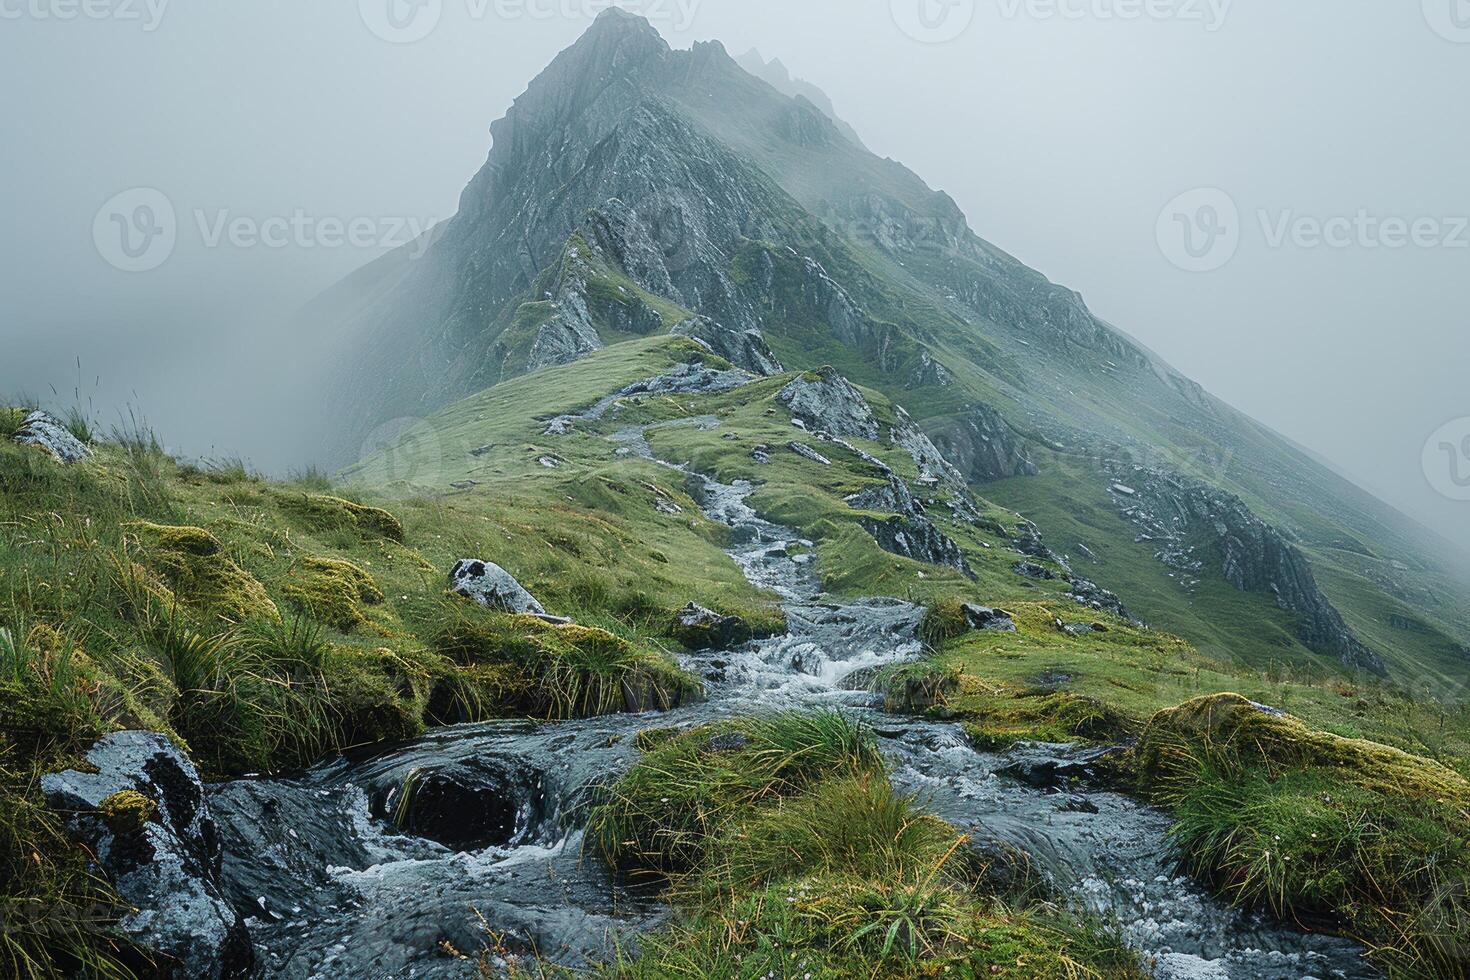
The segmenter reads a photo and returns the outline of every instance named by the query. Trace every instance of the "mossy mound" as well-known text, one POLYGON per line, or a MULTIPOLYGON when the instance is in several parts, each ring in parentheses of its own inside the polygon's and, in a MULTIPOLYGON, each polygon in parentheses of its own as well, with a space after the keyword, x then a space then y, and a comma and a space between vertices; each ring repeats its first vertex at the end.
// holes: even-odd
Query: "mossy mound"
POLYGON ((991 686, 976 678, 965 676, 960 679, 965 709, 960 716, 968 736, 975 748, 992 751, 1003 750, 1020 741, 1113 743, 1127 736, 1130 728, 1128 721, 1115 710, 1096 698, 1041 688, 1018 688, 1005 685, 991 686))
POLYGON ((559 718, 582 717, 625 711, 665 710, 700 697, 700 686, 665 654, 635 645, 603 629, 573 625, 553 625, 533 617, 492 613, 476 609, 459 609, 438 633, 435 644, 438 651, 461 665, 510 664, 522 671, 524 684, 514 686, 522 701, 507 707, 540 717, 559 718))
POLYGON ((942 599, 930 607, 926 612, 919 625, 916 634, 921 641, 932 647, 938 647, 948 641, 970 632, 970 627, 964 610, 965 600, 958 598, 942 599))
POLYGON ((1228 751, 1277 771, 1305 768, 1333 770, 1341 780, 1374 792, 1470 807, 1470 781, 1439 763, 1373 742, 1346 738, 1312 729, 1297 719, 1229 692, 1200 697, 1154 715, 1133 753, 1145 785, 1155 785, 1192 770, 1201 753, 1228 751))
POLYGON ((829 713, 800 714, 792 713, 702 725, 674 735, 651 746, 651 751, 611 787, 608 801, 593 812, 585 835, 589 847, 618 869, 637 874, 660 876, 690 872, 707 859, 707 845, 741 815, 742 808, 795 795, 826 779, 841 776, 882 776, 882 761, 869 732, 840 715, 829 713))
POLYGON ((945 705, 949 697, 959 689, 961 676, 959 668, 932 660, 921 660, 887 667, 880 671, 871 687, 884 695, 885 711, 915 714, 945 705))
POLYGON ((135 790, 122 790, 102 800, 98 806, 97 811, 115 833, 120 835, 133 834, 141 831, 148 821, 154 817, 157 811, 157 805, 153 800, 135 790))
POLYGON ((347 633, 366 622, 364 607, 382 604, 386 598, 370 574, 355 564, 344 560, 305 555, 294 565, 281 591, 289 600, 320 621, 347 633))
POLYGON ((361 504, 337 496, 310 494, 280 494, 279 498, 282 508, 299 515, 308 520, 314 529, 321 530, 351 529, 366 535, 379 537, 398 542, 404 541, 405 535, 403 525, 394 515, 383 509, 361 504))
POLYGON ((1131 758, 1141 792, 1173 811, 1177 822, 1170 832, 1187 868, 1236 902, 1282 916, 1342 930, 1368 945, 1374 959, 1392 975, 1449 978, 1470 976, 1470 809, 1470 783, 1441 764, 1385 746, 1313 730, 1296 719, 1231 693, 1198 698, 1155 715, 1131 758))
POLYGON ((161 575, 181 603, 237 622, 253 618, 279 619, 279 611, 261 583, 227 556, 219 540, 208 531, 198 527, 161 525, 148 522, 131 522, 124 527, 136 543, 136 558, 142 566, 161 575))

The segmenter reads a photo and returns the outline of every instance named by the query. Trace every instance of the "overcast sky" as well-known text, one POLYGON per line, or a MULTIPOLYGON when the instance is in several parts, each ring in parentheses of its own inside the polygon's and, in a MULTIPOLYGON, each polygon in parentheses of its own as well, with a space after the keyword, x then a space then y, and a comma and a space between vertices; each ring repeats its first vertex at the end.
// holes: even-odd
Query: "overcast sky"
MULTIPOLYGON (((1326 457, 1362 484, 1446 535, 1470 545, 1470 507, 1444 444, 1470 452, 1470 384, 1470 124, 1470 2, 1447 0, 628 0, 619 5, 646 13, 675 46, 717 37, 736 55, 753 46, 825 89, 872 149, 902 161, 958 201, 978 233, 1085 296, 1091 307, 1222 397, 1326 457)), ((607 0, 416 0, 397 0, 399 19, 388 20, 388 0, 0 0, 1 197, 7 229, 0 241, 0 391, 25 391, 68 405, 76 392, 107 423, 131 405, 180 453, 243 456, 277 471, 306 463, 314 450, 287 422, 312 408, 310 392, 288 397, 309 354, 280 341, 284 314, 386 246, 449 214, 488 149, 488 126, 556 52, 573 41, 607 0), (152 224, 144 207, 174 209, 179 233, 165 252, 140 248, 152 224), (139 255, 119 251, 103 205, 123 193, 139 255)))

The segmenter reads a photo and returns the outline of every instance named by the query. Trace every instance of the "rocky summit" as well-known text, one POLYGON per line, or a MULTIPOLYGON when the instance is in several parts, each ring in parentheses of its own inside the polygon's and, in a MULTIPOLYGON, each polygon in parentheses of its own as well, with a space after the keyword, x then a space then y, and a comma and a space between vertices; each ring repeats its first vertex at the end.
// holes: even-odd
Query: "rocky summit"
POLYGON ((333 471, 269 479, 242 465, 179 461, 143 431, 105 437, 22 404, 0 414, 0 801, 0 975, 122 978, 939 977, 1276 980, 1470 976, 1470 719, 1457 696, 1470 663, 1470 587, 1440 542, 1300 449, 1207 393, 1058 286, 977 235, 955 202, 895 161, 874 156, 818 88, 754 53, 735 61, 717 41, 676 51, 645 20, 610 8, 491 125, 492 146, 452 218, 412 247, 361 268, 302 314, 342 345, 321 392, 338 434, 333 471))

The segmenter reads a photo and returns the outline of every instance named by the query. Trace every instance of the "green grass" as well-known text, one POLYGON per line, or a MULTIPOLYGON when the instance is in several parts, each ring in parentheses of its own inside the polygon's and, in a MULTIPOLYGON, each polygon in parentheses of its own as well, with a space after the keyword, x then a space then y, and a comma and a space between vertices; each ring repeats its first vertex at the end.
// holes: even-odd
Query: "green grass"
POLYGON ((1054 910, 1009 908, 983 889, 983 872, 968 860, 966 835, 925 811, 916 798, 893 791, 868 733, 836 713, 796 713, 738 719, 647 739, 645 756, 607 789, 606 800, 592 813, 587 847, 623 872, 651 875, 668 884, 677 911, 671 924, 639 940, 637 953, 622 955, 604 972, 627 977, 779 976, 783 977, 928 976, 1126 977, 1140 976, 1135 956, 1103 931, 1067 922, 1054 910))
POLYGON ((1375 960, 1395 977, 1462 977, 1470 967, 1470 817, 1470 781, 1433 763, 1376 745, 1313 732, 1290 718, 1271 718, 1239 700, 1224 696, 1196 701, 1160 714, 1149 726, 1134 754, 1141 790, 1176 814, 1171 836, 1188 869, 1235 902, 1280 916, 1344 931, 1367 944, 1375 960))

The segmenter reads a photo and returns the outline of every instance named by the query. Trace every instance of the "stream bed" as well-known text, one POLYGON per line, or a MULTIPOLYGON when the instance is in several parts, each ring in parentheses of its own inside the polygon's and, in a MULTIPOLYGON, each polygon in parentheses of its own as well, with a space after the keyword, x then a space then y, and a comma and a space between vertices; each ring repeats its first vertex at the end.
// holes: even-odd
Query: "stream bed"
MULTIPOLYGON (((223 840, 225 884, 237 906, 249 908, 263 976, 290 978, 475 977, 483 949, 534 954, 569 967, 604 958, 664 920, 669 910, 653 894, 625 887, 581 851, 583 807, 593 787, 632 762, 637 731, 773 709, 835 708, 859 717, 877 732, 897 786, 919 793, 933 811, 974 835, 1021 850, 1074 902, 1117 923, 1154 975, 1165 980, 1290 980, 1376 977, 1354 942, 1300 931, 1233 910, 1179 874, 1168 857, 1167 816, 1121 795, 1072 786, 1060 793, 1000 774, 1017 763, 1040 768, 1086 764, 1087 752, 1072 746, 1027 744, 999 754, 974 751, 957 725, 885 714, 862 685, 843 682, 920 653, 914 632, 923 610, 896 599, 831 600, 809 572, 810 543, 752 512, 748 484, 723 485, 686 472, 686 487, 710 517, 733 527, 731 555, 752 582, 782 596, 789 632, 730 652, 687 656, 684 666, 705 679, 708 701, 657 715, 618 715, 567 722, 499 722, 440 729, 408 745, 339 758, 292 779, 238 781, 211 788, 210 803, 223 840), (413 784, 415 806, 403 832, 394 828, 406 783, 413 784)), ((643 428, 619 431, 622 452, 651 456, 643 428)))

